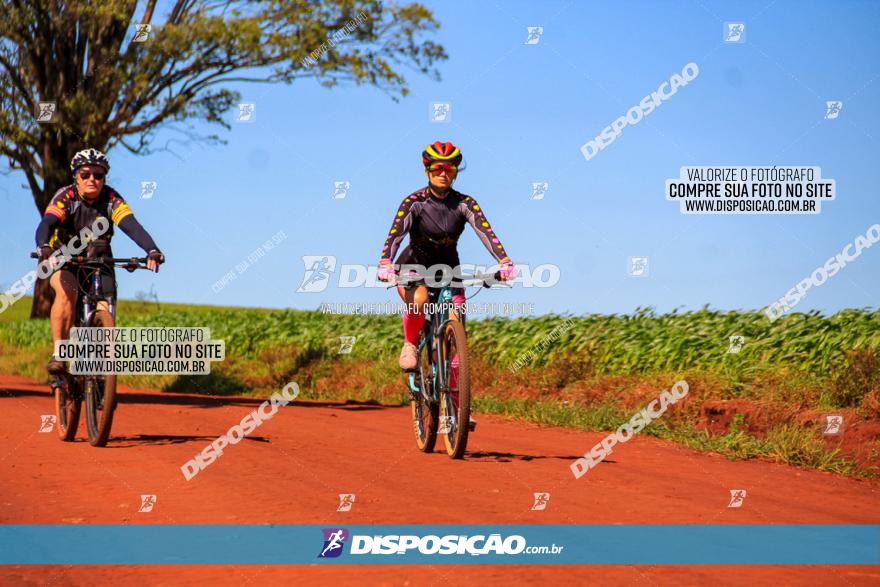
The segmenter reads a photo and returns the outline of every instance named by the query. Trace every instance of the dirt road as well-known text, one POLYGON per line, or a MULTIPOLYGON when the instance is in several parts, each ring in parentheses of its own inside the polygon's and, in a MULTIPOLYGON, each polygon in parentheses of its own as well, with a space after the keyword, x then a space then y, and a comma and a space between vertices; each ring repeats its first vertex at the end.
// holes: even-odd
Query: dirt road
MULTIPOLYGON (((880 484, 763 462, 731 462, 720 456, 696 453, 659 440, 638 436, 578 481, 573 479, 568 464, 603 438, 604 434, 535 426, 482 415, 465 461, 451 461, 441 452, 426 456, 415 449, 408 408, 300 402, 287 406, 189 482, 179 467, 255 408, 261 400, 161 393, 123 388, 110 445, 102 450, 90 447, 87 442, 61 443, 55 433, 39 433, 41 415, 53 413, 47 386, 18 377, 0 376, 0 405, 4 423, 0 431, 0 523, 118 524, 122 523, 205 524, 538 523, 583 524, 880 523, 880 484), (729 508, 730 489, 745 489, 748 495, 740 508, 729 508), (534 492, 551 493, 546 511, 532 511, 534 492), (357 495, 351 512, 336 512, 342 492, 357 495), (158 496, 152 512, 138 512, 142 493, 158 496)), ((0 584, 88 584, 109 581, 124 585, 335 583, 401 585, 577 582, 581 584, 613 581, 652 584, 777 585, 781 584, 880 585, 880 568, 847 566, 476 566, 251 566, 0 567, 0 584)))

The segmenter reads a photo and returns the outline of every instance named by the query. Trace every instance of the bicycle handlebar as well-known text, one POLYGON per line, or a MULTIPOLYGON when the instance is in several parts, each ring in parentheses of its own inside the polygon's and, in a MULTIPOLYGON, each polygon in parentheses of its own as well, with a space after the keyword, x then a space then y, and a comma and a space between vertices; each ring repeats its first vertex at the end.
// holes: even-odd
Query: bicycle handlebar
MULTIPOLYGON (((493 273, 480 273, 472 275, 453 276, 451 282, 460 282, 471 281, 480 282, 483 288, 491 288, 491 286, 501 282, 500 271, 493 273)), ((394 274, 394 282, 387 287, 399 286, 401 282, 417 281, 429 278, 433 280, 436 276, 433 274, 426 274, 418 272, 414 272, 403 275, 394 274)), ((452 283, 442 286, 443 288, 450 285, 452 283)))
MULTIPOLYGON (((89 257, 82 255, 78 255, 68 259, 64 264, 74 264, 74 265, 98 267, 110 264, 123 268, 130 272, 134 272, 138 268, 147 268, 148 257, 112 258, 114 257, 89 257)), ((36 252, 32 252, 29 257, 38 259, 40 255, 36 252)))

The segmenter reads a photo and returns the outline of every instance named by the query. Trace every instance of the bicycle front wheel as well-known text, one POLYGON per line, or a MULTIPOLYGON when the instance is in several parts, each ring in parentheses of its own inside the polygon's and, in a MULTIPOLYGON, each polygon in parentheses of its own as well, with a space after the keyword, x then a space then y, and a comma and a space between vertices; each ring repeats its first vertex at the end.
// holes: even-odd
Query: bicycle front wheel
POLYGON ((444 385, 440 394, 440 431, 443 435, 447 453, 452 459, 460 459, 464 456, 468 439, 471 404, 471 392, 468 353, 465 329, 461 322, 452 319, 444 329, 442 344, 443 353, 442 364, 444 385))
POLYGON ((62 441, 73 441, 76 435, 81 411, 81 396, 73 386, 77 385, 75 378, 65 375, 63 379, 57 379, 52 385, 59 436, 62 441))
POLYGON ((420 451, 427 453, 433 452, 436 443, 438 424, 438 403, 434 401, 433 388, 433 374, 430 350, 430 345, 426 344, 421 346, 419 354, 419 371, 416 375, 419 383, 420 393, 411 399, 411 404, 413 423, 417 446, 420 451))
MULTIPOLYGON (((116 403, 116 375, 83 376, 87 426, 90 445, 98 447, 104 447, 109 439, 116 403)), ((112 315, 108 312, 99 309, 95 315, 94 326, 107 328, 115 325, 112 315)))

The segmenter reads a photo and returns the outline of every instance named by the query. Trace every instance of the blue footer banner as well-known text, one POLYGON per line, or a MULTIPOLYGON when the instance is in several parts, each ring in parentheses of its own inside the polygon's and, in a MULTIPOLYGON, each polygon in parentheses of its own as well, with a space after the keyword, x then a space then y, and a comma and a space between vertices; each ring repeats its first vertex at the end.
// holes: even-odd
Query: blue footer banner
POLYGON ((58 525, 0 525, 0 564, 653 564, 852 564, 880 565, 880 525, 384 525, 58 525))

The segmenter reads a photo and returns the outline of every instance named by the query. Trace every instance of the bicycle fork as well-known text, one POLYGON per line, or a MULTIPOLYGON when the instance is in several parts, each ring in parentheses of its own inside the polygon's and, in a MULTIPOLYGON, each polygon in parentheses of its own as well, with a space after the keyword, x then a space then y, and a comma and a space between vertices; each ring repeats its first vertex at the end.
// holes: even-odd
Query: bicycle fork
POLYGON ((66 378, 57 375, 53 375, 51 386, 52 390, 61 388, 60 389, 64 390, 66 395, 69 395, 69 387, 66 378))

